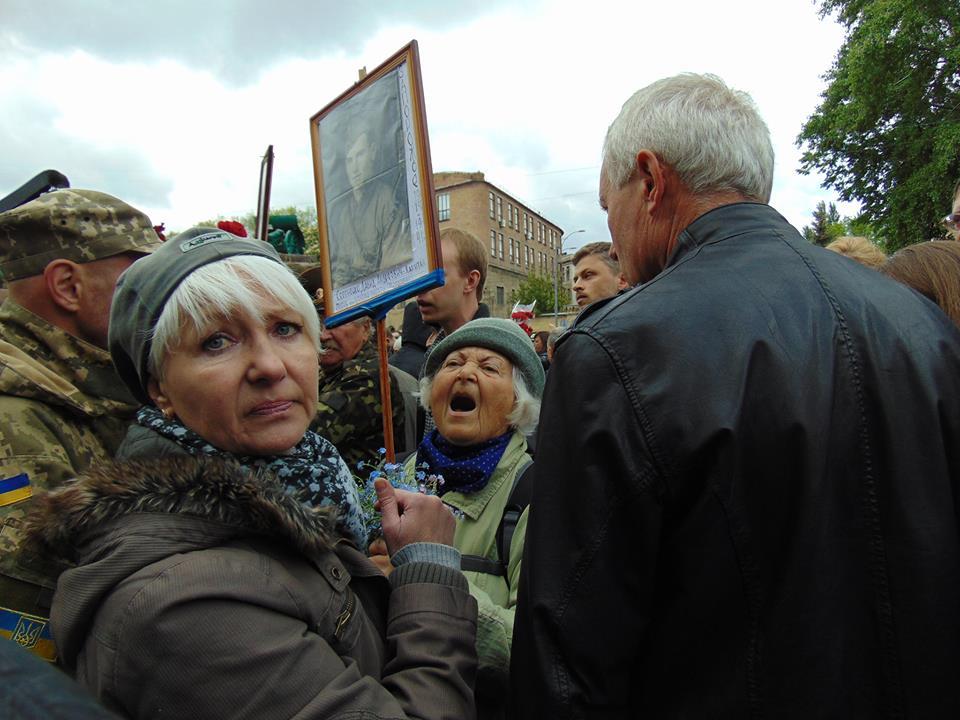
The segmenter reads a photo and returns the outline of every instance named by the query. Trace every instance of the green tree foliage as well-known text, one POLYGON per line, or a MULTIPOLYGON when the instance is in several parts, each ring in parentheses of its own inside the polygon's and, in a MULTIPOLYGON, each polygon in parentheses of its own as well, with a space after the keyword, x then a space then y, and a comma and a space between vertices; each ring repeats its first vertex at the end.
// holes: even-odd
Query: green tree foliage
POLYGON ((888 251, 944 234, 937 223, 950 207, 952 189, 960 173, 960 46, 960 4, 955 0, 820 0, 821 17, 835 14, 846 30, 846 39, 825 79, 829 82, 818 108, 806 122, 796 142, 804 149, 801 172, 819 171, 844 201, 860 201, 863 211, 862 219, 871 224, 888 251))
MULTIPOLYGON (((536 301, 535 314, 542 315, 553 312, 554 302, 554 281, 552 276, 531 274, 511 294, 510 300, 511 304, 517 303, 528 304, 536 301)), ((561 295, 561 304, 564 299, 561 295)))
POLYGON ((813 223, 803 228, 802 232, 805 238, 812 243, 823 246, 845 233, 845 228, 841 220, 835 204, 831 202, 828 207, 827 202, 821 201, 817 205, 813 213, 813 223))

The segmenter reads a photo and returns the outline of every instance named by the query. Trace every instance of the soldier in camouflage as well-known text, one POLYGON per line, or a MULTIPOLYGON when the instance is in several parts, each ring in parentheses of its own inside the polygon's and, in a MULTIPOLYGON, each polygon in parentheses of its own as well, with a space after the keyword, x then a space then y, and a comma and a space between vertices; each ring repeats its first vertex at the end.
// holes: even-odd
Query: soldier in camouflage
POLYGON ((137 406, 116 374, 106 351, 109 310, 116 278, 139 257, 161 244, 148 217, 109 194, 65 188, 0 214, 0 269, 9 286, 9 296, 0 307, 0 636, 9 637, 47 659, 55 659, 46 624, 47 610, 59 570, 18 549, 21 522, 37 489, 54 487, 114 455, 137 406))
MULTIPOLYGON (((320 357, 322 371, 320 377, 318 412, 310 428, 332 442, 348 465, 355 470, 360 461, 379 461, 378 450, 384 443, 379 374, 379 362, 375 333, 369 318, 361 318, 332 329, 324 329, 321 335, 323 350, 320 357)), ((391 399, 395 447, 399 449, 405 432, 404 401, 395 376, 391 374, 391 399)))

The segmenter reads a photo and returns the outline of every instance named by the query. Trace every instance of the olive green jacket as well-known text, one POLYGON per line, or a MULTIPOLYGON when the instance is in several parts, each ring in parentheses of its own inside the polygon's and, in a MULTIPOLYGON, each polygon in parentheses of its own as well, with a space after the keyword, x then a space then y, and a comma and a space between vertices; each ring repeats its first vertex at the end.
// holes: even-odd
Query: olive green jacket
MULTIPOLYGON (((477 650, 480 668, 506 675, 509 670, 514 617, 529 507, 522 514, 512 539, 506 578, 488 574, 465 571, 471 593, 478 602, 477 650)), ((476 493, 468 494, 452 491, 443 494, 444 502, 462 512, 462 518, 458 520, 453 545, 464 555, 473 555, 498 561, 496 538, 501 519, 518 473, 526 464, 527 444, 521 433, 514 433, 490 480, 485 487, 476 493)), ((415 472, 416 458, 412 456, 406 461, 405 476, 412 477, 415 472)))
MULTIPOLYGON (((138 407, 115 372, 107 352, 77 338, 43 320, 8 298, 0 307, 0 481, 26 474, 31 493, 41 488, 53 488, 96 464, 111 459, 138 407)), ((25 557, 15 562, 22 520, 32 500, 21 491, 15 501, 0 495, 0 607, 43 615, 42 609, 33 605, 35 592, 27 584, 52 588, 55 584, 55 570, 25 557)))

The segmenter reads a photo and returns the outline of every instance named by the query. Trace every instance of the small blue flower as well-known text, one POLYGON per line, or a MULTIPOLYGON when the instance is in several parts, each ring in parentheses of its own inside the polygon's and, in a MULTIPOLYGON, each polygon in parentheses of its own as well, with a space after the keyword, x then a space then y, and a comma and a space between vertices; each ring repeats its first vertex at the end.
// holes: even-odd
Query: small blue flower
POLYGON ((381 455, 385 455, 386 453, 386 448, 384 447, 382 447, 378 449, 378 453, 381 455))
POLYGON ((380 477, 381 477, 381 472, 377 470, 370 472, 370 480, 374 480, 380 477))
POLYGON ((422 481, 426 478, 426 474, 425 472, 421 470, 416 473, 416 478, 418 481, 422 481))
POLYGON ((384 471, 389 472, 387 473, 392 472, 396 470, 399 466, 397 464, 389 463, 388 463, 383 466, 384 471))
POLYGON ((364 467, 365 463, 362 461, 361 461, 357 463, 356 468, 358 470, 362 470, 364 467))

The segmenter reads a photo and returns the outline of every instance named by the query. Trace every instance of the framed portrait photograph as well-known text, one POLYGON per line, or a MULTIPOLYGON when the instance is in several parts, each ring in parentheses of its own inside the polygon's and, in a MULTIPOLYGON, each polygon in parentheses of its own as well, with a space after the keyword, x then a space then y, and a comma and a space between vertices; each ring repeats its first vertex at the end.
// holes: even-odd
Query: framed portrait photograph
POLYGON ((312 117, 310 123, 313 156, 326 322, 332 326, 362 315, 376 316, 406 298, 443 283, 439 251, 438 232, 424 103, 416 41, 411 42, 312 117))

